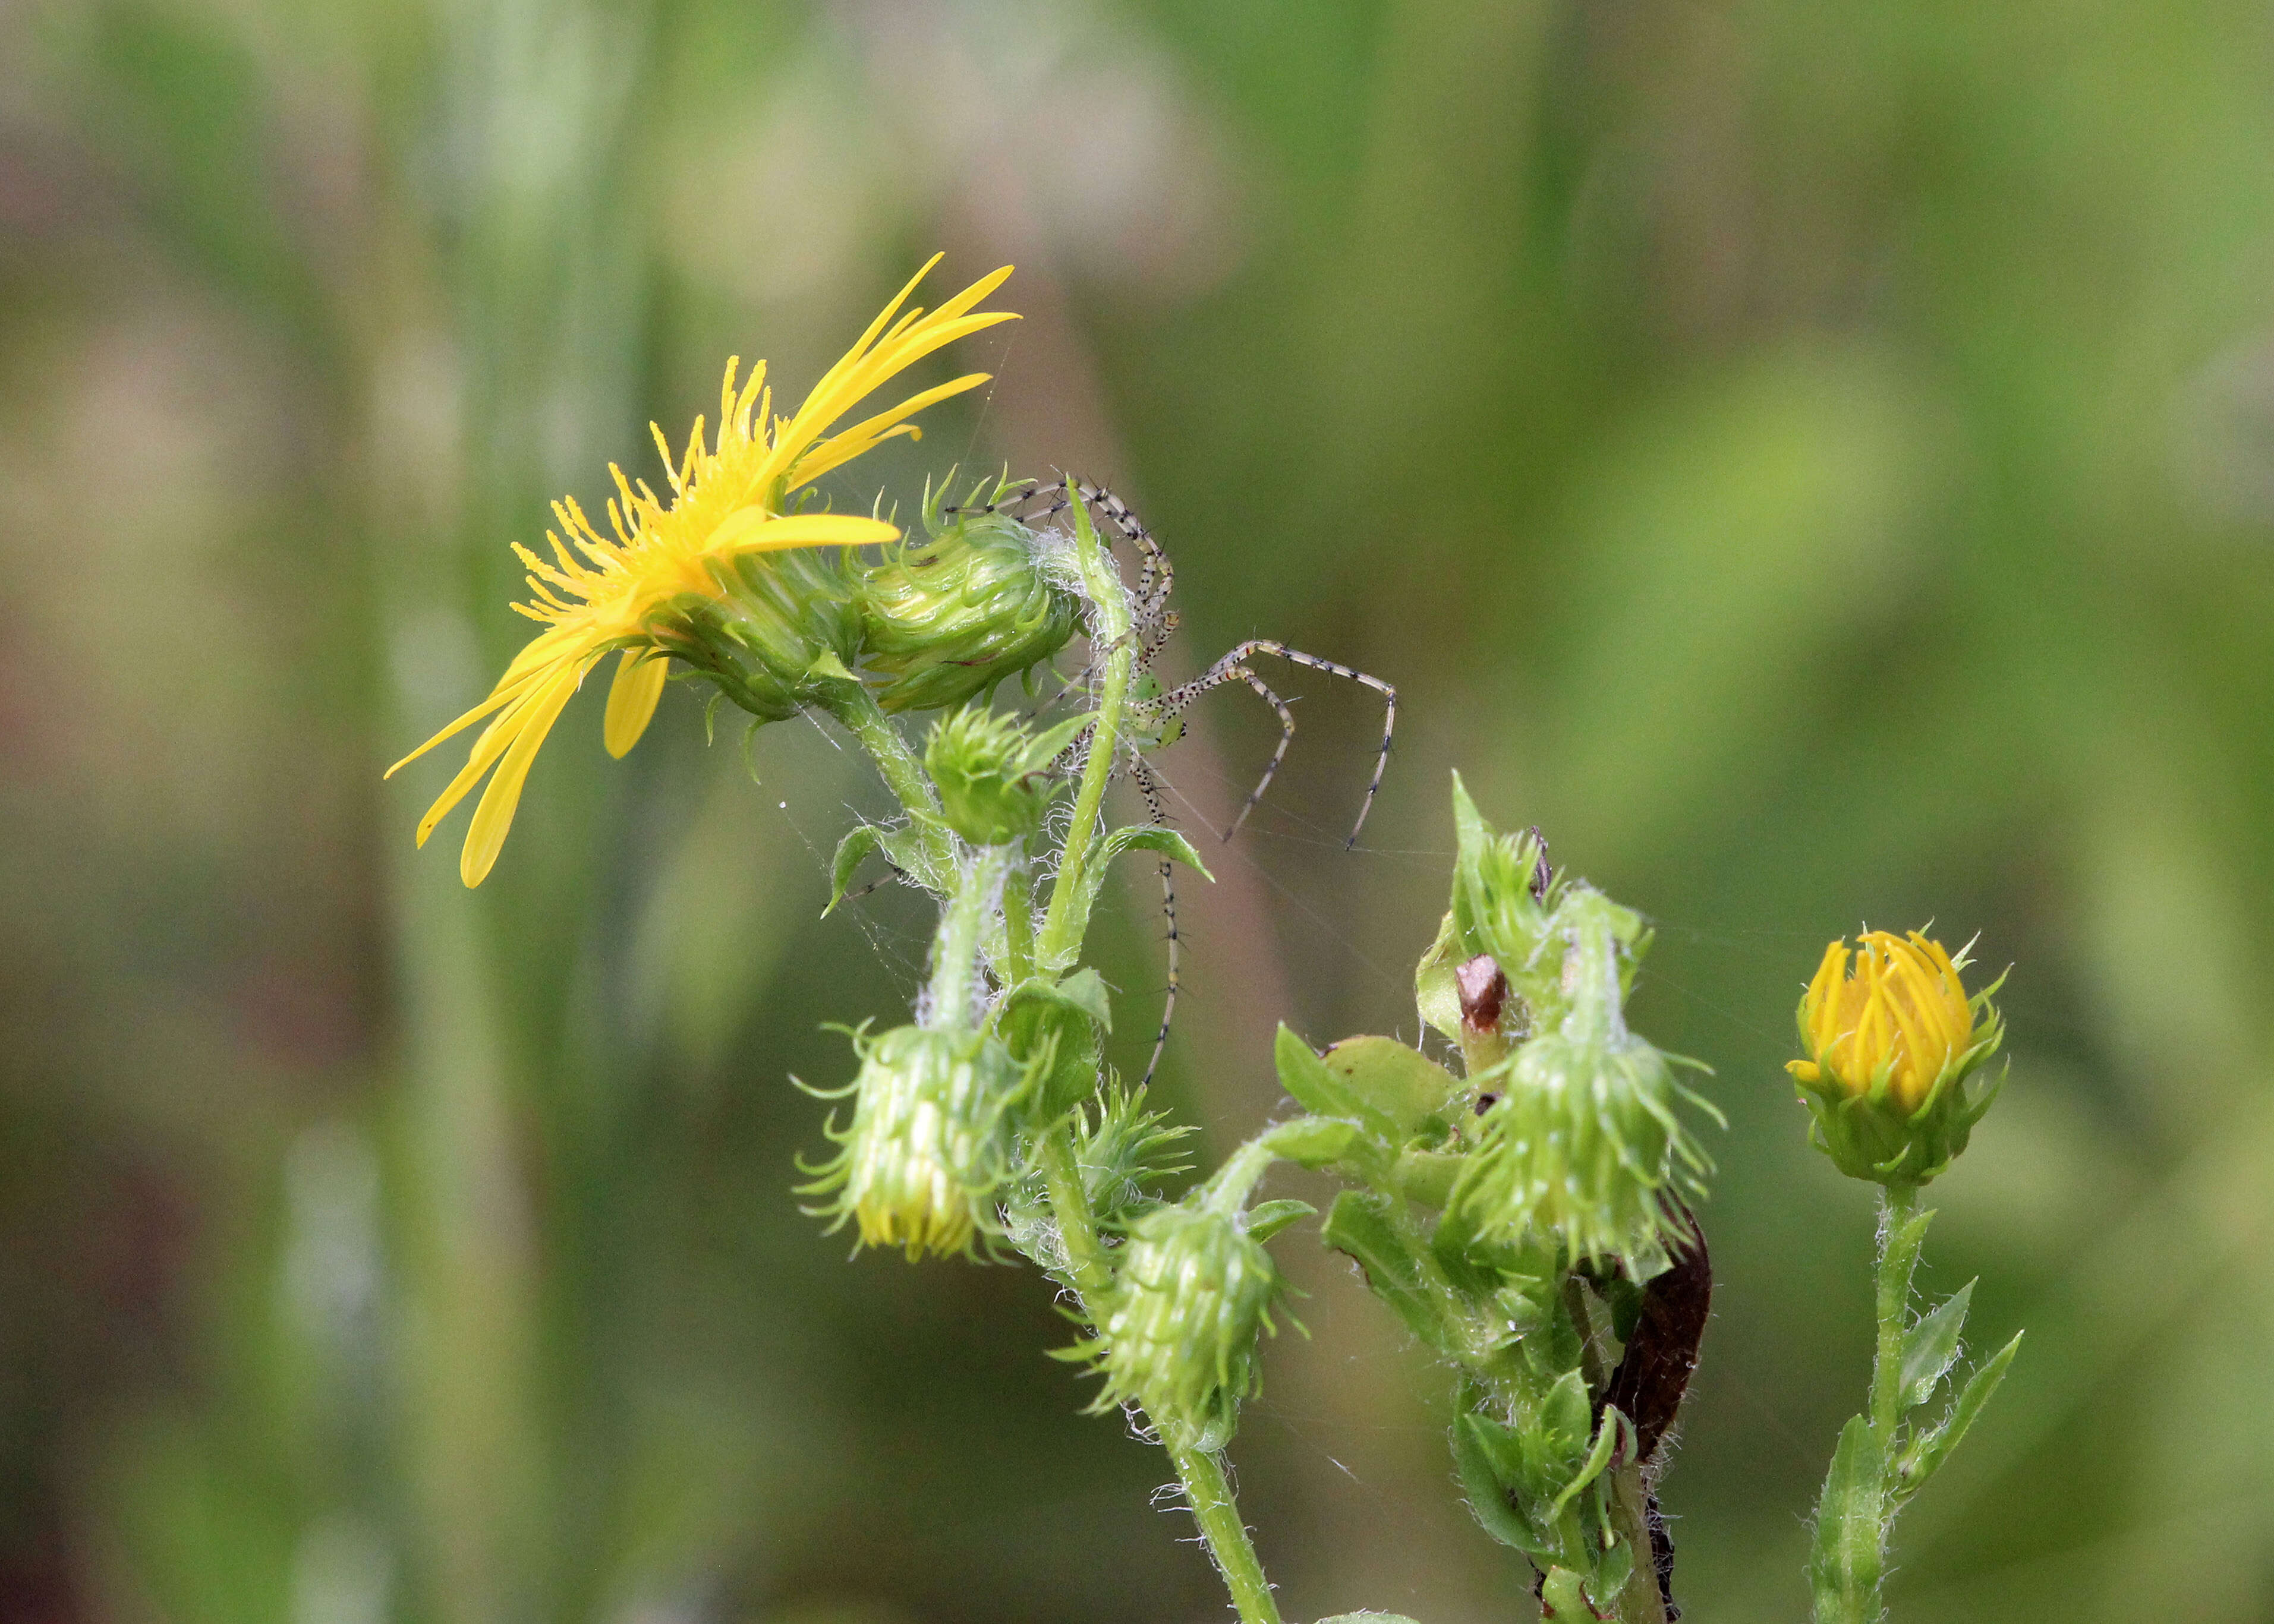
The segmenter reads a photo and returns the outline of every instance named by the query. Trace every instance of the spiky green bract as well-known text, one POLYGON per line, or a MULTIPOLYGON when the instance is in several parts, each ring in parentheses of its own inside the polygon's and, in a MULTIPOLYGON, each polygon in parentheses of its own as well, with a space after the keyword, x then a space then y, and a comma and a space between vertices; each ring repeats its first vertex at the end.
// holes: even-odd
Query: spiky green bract
POLYGON ((1146 1088, 1114 1086, 1080 1115, 1075 1127, 1075 1149, 1084 1192, 1102 1225, 1118 1226, 1152 1199, 1148 1191, 1162 1180, 1188 1169, 1191 1164, 1179 1159, 1185 1140, 1197 1131, 1191 1126, 1173 1124, 1166 1112, 1146 1109, 1146 1088))
POLYGON ((708 565, 722 592, 719 599, 692 596, 675 601, 652 619, 650 632, 656 644, 685 662, 726 699, 764 722, 787 719, 817 700, 825 684, 849 681, 861 648, 862 631, 847 548, 821 548, 742 554, 708 565))
POLYGON ((1541 953, 1559 965, 1554 991, 1540 1001, 1555 1020, 1474 1080, 1480 1095, 1497 1094, 1479 1124, 1479 1144, 1455 1184, 1447 1211, 1458 1229, 1488 1244, 1511 1244, 1539 1230, 1557 1234, 1573 1259, 1618 1259, 1638 1282, 1665 1267, 1664 1243, 1683 1234, 1682 1198, 1701 1193, 1710 1162, 1675 1110, 1684 1100, 1719 1115, 1674 1077, 1675 1060, 1627 1029, 1622 1004, 1639 934, 1634 915, 1584 884, 1571 884, 1540 924, 1541 953))
POLYGON ((2002 1034, 2001 1029, 1957 1063, 1916 1110, 1906 1110, 1884 1089, 1849 1094, 1831 1079, 1818 1085, 1796 1081, 1796 1091, 1812 1116, 1811 1139, 1845 1175, 1884 1184, 1924 1184, 1944 1172, 1969 1143, 1971 1132, 1993 1103, 2006 1079, 2003 1068, 1991 1074, 1984 1065, 2002 1034))
POLYGON ((1050 774, 1050 766, 1088 722, 1079 716, 1038 739, 1011 716, 988 710, 976 700, 935 723, 926 744, 925 764, 939 798, 942 815, 961 838, 981 846, 1021 841, 1039 828, 1050 801, 1065 781, 1050 774))
POLYGON ((980 1031, 901 1026, 874 1038, 854 1036, 862 1065, 853 1086, 855 1108, 848 1128, 827 1131, 842 1149, 799 1193, 832 1198, 810 1212, 855 1223, 861 1245, 900 1246, 912 1262, 924 1252, 968 1254, 977 1238, 999 1233, 996 1199, 1013 1172, 1013 1117, 1035 1080, 1033 1070, 1020 1067, 999 1041, 980 1031))
POLYGON ((1133 1219, 1116 1256, 1115 1283, 1106 1301, 1089 1304, 1098 1333, 1070 1351, 1103 1376, 1105 1384, 1090 1413, 1134 1403, 1171 1446, 1205 1452, 1223 1448, 1236 1430, 1239 1406, 1260 1384, 1256 1347, 1261 1334, 1276 1331, 1269 1312, 1287 1287, 1268 1250, 1247 1231, 1243 1214, 1224 1211, 1205 1199, 1148 1209, 1133 1219))
MULTIPOLYGON (((927 537, 889 545, 882 560, 860 573, 857 594, 867 666, 878 704, 887 711, 920 710, 956 705, 1052 657, 1066 643, 1080 623, 1080 600, 1050 578, 1038 560, 1036 533, 1006 515, 975 512, 951 517, 943 512, 944 486, 937 492, 928 487, 922 516, 927 537)), ((1008 486, 989 481, 973 491, 967 508, 999 500, 1008 486)))

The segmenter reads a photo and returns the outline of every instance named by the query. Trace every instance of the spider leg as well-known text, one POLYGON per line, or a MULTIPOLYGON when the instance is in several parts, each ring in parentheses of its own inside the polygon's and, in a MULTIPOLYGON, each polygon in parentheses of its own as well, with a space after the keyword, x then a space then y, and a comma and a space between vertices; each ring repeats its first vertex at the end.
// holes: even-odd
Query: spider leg
POLYGON ((1382 695, 1385 702, 1385 727, 1372 779, 1367 786, 1359 813, 1344 846, 1353 846, 1374 801, 1388 764, 1397 711, 1396 688, 1385 681, 1346 665, 1317 657, 1273 641, 1258 639, 1242 643, 1224 658, 1216 669, 1221 671, 1240 665, 1252 652, 1269 653, 1299 665, 1318 670, 1364 685, 1382 695))
POLYGON ((1174 568, 1167 554, 1121 498, 1103 487, 1078 486, 1081 499, 1098 507, 1125 539, 1140 551, 1142 560, 1133 605, 1136 620, 1144 634, 1143 648, 1148 655, 1156 652, 1175 628, 1176 621, 1163 612, 1173 586, 1174 568))
MULTIPOLYGON (((1161 1022, 1140 1087, 1149 1085, 1164 1052, 1178 998, 1180 982, 1181 939, 1177 917, 1171 861, 1163 856, 1158 864, 1167 928, 1167 984, 1161 1022)), ((1148 806, 1151 823, 1166 827, 1167 821, 1156 778, 1141 756, 1133 756, 1134 779, 1148 806)))
POLYGON ((896 881, 913 883, 907 873, 896 866, 888 863, 889 873, 868 883, 844 893, 838 899, 838 905, 862 898, 896 881))
POLYGON ((1261 777, 1229 827, 1224 832, 1222 839, 1228 843, 1238 832, 1267 793, 1285 756, 1295 733, 1295 723, 1290 706, 1246 666, 1234 666, 1228 673, 1242 679, 1276 712, 1282 727, 1281 738, 1261 777))

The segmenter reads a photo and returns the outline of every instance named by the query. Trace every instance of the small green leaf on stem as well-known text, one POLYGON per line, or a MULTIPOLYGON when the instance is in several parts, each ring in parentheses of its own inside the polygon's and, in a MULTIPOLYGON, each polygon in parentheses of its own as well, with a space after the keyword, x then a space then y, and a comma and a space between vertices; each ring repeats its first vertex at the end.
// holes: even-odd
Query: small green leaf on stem
POLYGON ((1901 1402, 1906 1410, 1925 1403, 1957 1357, 1961 1337, 1974 1282, 1969 1283, 1910 1327, 1905 1337, 1901 1363, 1900 1380, 1901 1402))
POLYGON ((1885 1504, 1883 1454, 1868 1417, 1853 1417, 1842 1430, 1819 1500, 1809 1575, 1814 1597, 1816 1624, 1864 1624, 1877 1616, 1879 1588, 1882 1574, 1885 1504))
POLYGON ((1315 1207, 1302 1200, 1281 1199, 1258 1204, 1248 1212, 1246 1228, 1250 1237, 1260 1242, 1268 1241, 1291 1225, 1316 1213, 1315 1207))
POLYGON ((1927 1481, 1962 1440, 1997 1388, 2018 1351, 2023 1334, 2018 1332, 2011 1341, 1975 1371, 1961 1391, 1946 1419, 1933 1431, 1919 1438, 1908 1451, 1899 1468, 1897 1492, 1905 1500, 1927 1481))

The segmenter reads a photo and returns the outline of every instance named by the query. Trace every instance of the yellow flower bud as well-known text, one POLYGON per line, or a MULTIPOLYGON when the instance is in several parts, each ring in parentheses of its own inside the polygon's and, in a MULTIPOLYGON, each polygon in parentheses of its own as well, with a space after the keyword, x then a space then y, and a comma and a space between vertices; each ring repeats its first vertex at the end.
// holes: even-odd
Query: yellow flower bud
POLYGON ((1964 1147, 1973 1124, 1988 1107, 1999 1083, 1969 1091, 1966 1081, 1999 1047, 2004 1027, 1989 998, 2000 982, 1969 996, 1962 984, 1963 951, 1956 958, 1920 932, 1866 931, 1852 951, 1843 939, 1831 943, 1798 1008, 1798 1026, 1807 1056, 1787 1067, 1816 1118, 1815 1139, 1846 1173, 1886 1184, 1919 1184, 1937 1175, 1964 1147))

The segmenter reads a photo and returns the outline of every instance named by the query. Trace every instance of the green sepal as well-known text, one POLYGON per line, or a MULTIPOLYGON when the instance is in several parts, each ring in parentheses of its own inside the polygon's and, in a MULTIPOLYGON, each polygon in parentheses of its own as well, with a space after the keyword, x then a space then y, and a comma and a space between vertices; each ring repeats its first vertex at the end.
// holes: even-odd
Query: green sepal
POLYGON ((1319 1620, 1317 1624, 1417 1624, 1407 1616, 1367 1610, 1337 1615, 1319 1620))
POLYGON ((1315 1214, 1316 1208, 1308 1203, 1295 1199, 1283 1199, 1261 1203, 1250 1209, 1246 1217, 1246 1231, 1251 1237, 1260 1242, 1268 1241, 1291 1225, 1315 1214))
POLYGON ((1261 1136, 1261 1142, 1274 1156, 1313 1169, 1348 1159, 1359 1144, 1359 1130, 1355 1124, 1344 1120, 1310 1116, 1276 1125, 1261 1136))
POLYGON ((1426 1284, 1423 1261, 1416 1256, 1389 1217, 1389 1199, 1369 1192, 1344 1191, 1333 1201, 1321 1231, 1321 1244, 1349 1257, 1360 1268, 1368 1288, 1421 1342, 1440 1353, 1457 1357, 1463 1350, 1457 1329, 1448 1325, 1436 1300, 1426 1284))
POLYGON ((1431 1138, 1442 1138, 1449 1130, 1451 1108, 1463 1086, 1442 1065, 1413 1048, 1388 1037, 1367 1035, 1345 1039, 1329 1047, 1321 1058, 1325 1067, 1343 1079, 1353 1098, 1370 1107, 1391 1124, 1398 1140, 1434 1129, 1431 1138))
POLYGON ((1905 1336, 1900 1366, 1900 1397, 1904 1409, 1914 1408, 1926 1402, 1956 1359, 1974 1282, 1970 1282, 1911 1327, 1905 1336))
POLYGON ((1997 1388, 2018 1351, 2023 1334, 2018 1332, 2012 1340, 1976 1370, 1963 1387, 1943 1423, 1914 1440, 1898 1465, 1893 1491, 1898 1503, 1907 1500, 1926 1482, 1962 1440, 1997 1388))
POLYGON ((1819 1500, 1808 1573, 1819 1618, 1872 1617, 1884 1563, 1885 1466, 1879 1444, 1866 1417, 1858 1415, 1844 1425, 1819 1500))

